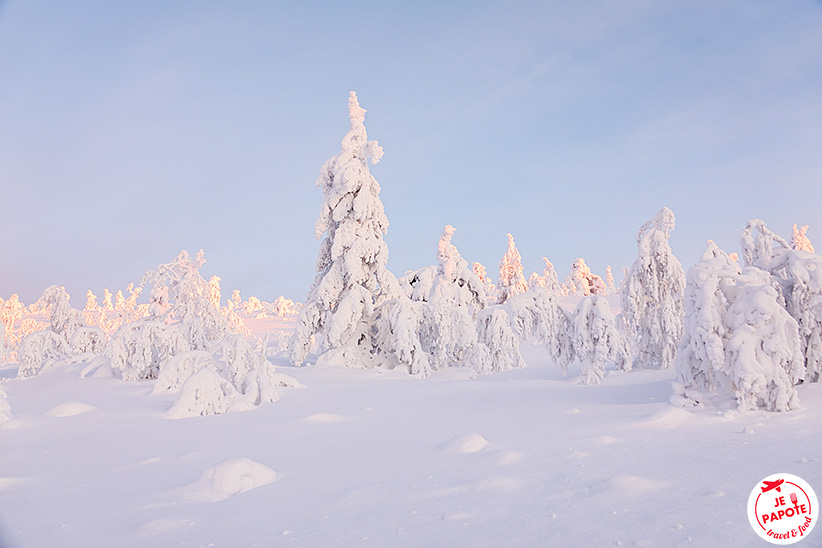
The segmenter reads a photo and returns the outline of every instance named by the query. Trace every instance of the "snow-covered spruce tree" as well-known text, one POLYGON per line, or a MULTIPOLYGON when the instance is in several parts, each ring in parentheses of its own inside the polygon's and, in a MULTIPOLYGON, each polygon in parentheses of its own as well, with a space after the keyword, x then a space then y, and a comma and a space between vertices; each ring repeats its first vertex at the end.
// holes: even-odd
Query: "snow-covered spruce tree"
POLYGON ((799 338, 798 324, 779 303, 777 291, 769 285, 739 287, 735 300, 728 309, 726 323, 730 336, 726 349, 726 362, 735 388, 738 405, 743 410, 751 410, 761 407, 771 411, 785 411, 799 407, 798 395, 794 385, 803 377, 804 367, 799 338))
POLYGON ((794 249, 783 239, 770 231, 762 220, 750 220, 742 233, 741 242, 746 265, 756 266, 771 275, 771 283, 780 293, 780 299, 791 316, 799 323, 800 340, 805 366, 804 380, 816 383, 822 375, 822 257, 810 252, 794 249))
POLYGON ((371 321, 371 337, 376 358, 380 361, 382 366, 390 369, 401 367, 407 370, 410 374, 419 376, 424 378, 430 376, 431 370, 428 354, 423 350, 419 335, 423 320, 422 307, 427 305, 422 302, 415 302, 406 296, 402 295, 397 298, 388 300, 378 306, 371 321))
POLYGON ((671 209, 663 207, 654 218, 641 227, 637 234, 638 257, 629 270, 621 292, 622 314, 626 328, 634 339, 637 352, 634 365, 640 368, 658 367, 667 368, 672 366, 682 333, 683 311, 683 297, 685 286, 685 274, 680 263, 674 255, 668 241, 671 232, 674 228, 675 218, 671 209))
POLYGON ((209 294, 208 298, 213 307, 218 310, 221 308, 221 289, 220 284, 221 278, 215 275, 209 279, 209 294))
POLYGON ((805 225, 798 229, 796 224, 794 224, 792 236, 790 244, 792 249, 804 251, 811 253, 815 253, 815 250, 807 234, 809 226, 805 225))
POLYGON ((467 362, 480 374, 485 374, 525 367, 525 363, 520 352, 517 337, 511 326, 511 321, 507 311, 503 305, 495 305, 482 310, 477 317, 477 342, 470 351, 467 362))
POLYGON ((99 355, 103 354, 108 342, 107 334, 101 329, 96 327, 84 326, 75 331, 70 341, 70 347, 73 355, 80 355, 84 354, 99 355))
POLYGON ((738 264, 709 240, 707 249, 698 263, 689 269, 685 304, 685 331, 676 361, 677 379, 675 395, 680 404, 699 404, 712 394, 717 393, 735 397, 740 409, 747 410, 761 407, 773 411, 785 411, 799 406, 794 384, 801 379, 803 364, 797 323, 784 309, 767 273, 754 267, 740 271, 738 264))
POLYGON ((299 318, 290 353, 293 365, 303 365, 311 346, 311 337, 315 336, 318 346, 318 362, 338 363, 353 367, 370 367, 371 348, 368 324, 375 307, 386 300, 401 296, 396 278, 386 268, 388 249, 383 237, 387 233, 388 223, 379 195, 380 186, 368 170, 368 160, 375 164, 383 157, 383 150, 376 141, 369 141, 364 123, 365 111, 359 104, 355 93, 351 91, 348 104, 351 128, 342 141, 341 152, 328 160, 322 167, 316 184, 322 189, 324 200, 321 212, 315 226, 315 235, 318 239, 325 233, 316 265, 317 274, 299 318))
POLYGON ((603 296, 591 295, 583 298, 576 307, 573 318, 573 343, 574 353, 581 365, 581 375, 579 380, 580 384, 598 384, 605 376, 606 366, 610 363, 614 363, 617 370, 630 370, 631 366, 630 356, 626 342, 616 326, 614 317, 606 300, 603 296))
POLYGON ((510 297, 527 292, 527 283, 523 273, 523 267, 521 261, 521 257, 516 247, 513 236, 507 233, 508 243, 508 247, 500 263, 500 274, 498 284, 498 297, 497 302, 501 304, 506 302, 510 297))
POLYGON ((573 287, 572 294, 579 294, 583 296, 604 294, 607 293, 607 286, 600 276, 593 274, 583 258, 577 258, 572 265, 572 269, 567 278, 565 284, 570 287, 573 287))
POLYGON ((544 344, 547 351, 556 364, 566 370, 568 365, 573 361, 573 333, 572 326, 568 317, 555 296, 550 293, 546 287, 533 287, 527 292, 509 299, 504 306, 509 317, 512 329, 517 337, 518 341, 523 342, 533 337, 539 342, 544 344))
POLYGON ((456 228, 447 224, 438 244, 438 256, 437 276, 433 281, 430 295, 428 302, 441 302, 446 305, 462 308, 473 318, 481 310, 487 306, 487 297, 484 284, 468 265, 451 241, 456 228))
POLYGON ((487 274, 487 270, 485 266, 478 262, 472 262, 472 270, 478 277, 485 287, 487 297, 489 304, 496 302, 497 294, 497 289, 492 280, 487 274))

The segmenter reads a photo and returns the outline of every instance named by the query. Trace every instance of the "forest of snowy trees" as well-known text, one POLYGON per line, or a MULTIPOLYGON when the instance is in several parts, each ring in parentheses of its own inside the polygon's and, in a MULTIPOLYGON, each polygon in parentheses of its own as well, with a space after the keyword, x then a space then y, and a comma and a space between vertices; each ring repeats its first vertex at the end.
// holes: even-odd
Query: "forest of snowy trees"
MULTIPOLYGON (((199 272, 206 260, 202 251, 192 257, 187 252, 145 274, 141 281, 113 294, 105 288, 102 301, 89 289, 84 310, 73 309, 64 288, 52 285, 36 303, 26 306, 14 295, 0 303, 0 363, 19 363, 18 378, 29 378, 59 363, 87 363, 83 376, 113 375, 126 381, 152 380, 155 392, 175 392, 179 395, 168 416, 181 417, 246 409, 277 400, 279 388, 300 386, 294 379, 276 372, 269 357, 286 354, 292 365, 327 364, 400 370, 424 378, 447 368, 470 368, 479 375, 525 367, 520 345, 540 344, 553 362, 565 371, 573 364, 579 365, 579 384, 598 384, 609 374, 647 368, 675 368, 674 404, 699 407, 734 400, 739 408, 787 411, 798 406, 797 383, 819 381, 822 366, 822 257, 815 254, 805 226, 794 226, 790 242, 770 231, 762 220, 751 220, 741 233, 741 259, 709 242, 699 262, 685 271, 668 243, 676 222, 673 212, 664 206, 636 233, 637 257, 618 285, 609 266, 604 278, 592 272, 583 257, 575 260, 562 283, 552 262, 544 256, 545 270, 526 277, 514 237, 508 233, 495 282, 484 265, 463 259, 455 244, 456 229, 448 224, 431 251, 437 263, 396 276, 387 269, 388 249, 384 237, 389 227, 378 184, 368 168, 382 159, 384 149, 366 135, 365 112, 352 91, 348 103, 350 129, 343 139, 340 152, 324 163, 316 183, 324 196, 314 235, 321 240, 314 281, 303 305, 282 297, 269 303, 252 296, 244 301, 237 290, 224 300, 217 275, 206 281, 199 272), (293 336, 272 341, 251 336, 245 321, 269 317, 293 317, 293 336)), ((11 414, 0 389, 0 423, 11 414)))

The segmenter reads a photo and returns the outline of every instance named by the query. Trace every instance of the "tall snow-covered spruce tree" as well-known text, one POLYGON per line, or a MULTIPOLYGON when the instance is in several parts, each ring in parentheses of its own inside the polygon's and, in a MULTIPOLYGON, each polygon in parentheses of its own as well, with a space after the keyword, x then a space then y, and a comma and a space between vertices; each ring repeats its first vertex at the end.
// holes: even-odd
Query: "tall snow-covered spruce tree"
POLYGON ((322 165, 316 185, 322 189, 324 199, 320 215, 314 227, 317 240, 324 235, 316 265, 317 274, 299 318, 296 331, 291 343, 290 358, 294 365, 304 364, 315 337, 318 348, 318 362, 337 363, 353 367, 370 367, 371 343, 368 331, 370 318, 376 305, 386 300, 400 296, 399 286, 394 276, 386 268, 388 249, 383 237, 387 233, 388 223, 379 195, 380 186, 368 169, 368 160, 375 165, 383 157, 383 150, 376 141, 369 141, 364 123, 366 110, 360 107, 356 93, 351 91, 348 104, 351 128, 342 141, 341 151, 322 165))
POLYGON ((668 241, 675 224, 674 214, 669 208, 663 207, 654 218, 643 225, 637 233, 638 257, 627 274, 621 293, 622 315, 629 332, 636 340, 637 355, 634 362, 635 366, 641 368, 668 368, 672 366, 682 334, 684 310, 683 298, 685 287, 685 273, 680 263, 673 253, 668 241))

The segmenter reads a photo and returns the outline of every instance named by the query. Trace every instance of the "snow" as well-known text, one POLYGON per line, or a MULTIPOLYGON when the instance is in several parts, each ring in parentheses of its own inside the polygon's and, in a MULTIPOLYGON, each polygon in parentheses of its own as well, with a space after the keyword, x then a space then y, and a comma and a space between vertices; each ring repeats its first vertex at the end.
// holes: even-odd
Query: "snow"
MULTIPOLYGON (((294 368, 283 355, 272 359, 277 369, 307 386, 300 390, 282 390, 280 401, 244 412, 173 420, 165 418, 177 395, 171 392, 152 393, 154 381, 125 382, 113 377, 80 377, 87 364, 60 362, 33 377, 18 381, 14 365, 0 368, 13 418, 0 427, 0 545, 12 548, 55 546, 203 547, 208 546, 574 546, 759 546, 745 514, 746 497, 762 476, 776 470, 799 475, 814 485, 821 485, 822 384, 806 383, 797 387, 803 407, 786 413, 680 409, 668 402, 675 373, 669 369, 606 374, 599 385, 576 385, 580 366, 571 365, 566 377, 541 345, 525 344, 520 349, 529 367, 466 379, 457 368, 435 373, 425 380, 389 369, 356 370, 341 366, 294 368), (48 414, 57 408, 95 407, 89 412, 56 418, 48 414)), ((258 321, 257 326, 293 330, 294 318, 258 321)), ((816 528, 805 545, 819 545, 822 537, 816 528)))

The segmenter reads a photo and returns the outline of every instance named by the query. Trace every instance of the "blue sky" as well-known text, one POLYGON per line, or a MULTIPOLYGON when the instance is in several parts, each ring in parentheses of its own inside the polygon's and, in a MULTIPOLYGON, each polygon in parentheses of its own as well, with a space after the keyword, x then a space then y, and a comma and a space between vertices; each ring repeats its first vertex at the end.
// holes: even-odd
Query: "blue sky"
POLYGON ((0 187, 3 197, 0 297, 16 292, 29 303, 51 284, 65 285, 79 307, 87 290, 120 289, 184 249, 206 251, 205 275, 220 274, 225 293, 234 288, 270 301, 281 294, 302 300, 312 280, 318 247, 312 229, 323 198, 313 183, 324 160, 337 153, 347 127, 347 91, 357 90, 370 134, 386 149, 383 161, 373 168, 389 220, 389 267, 397 274, 435 262, 437 238, 446 223, 458 227, 454 242, 466 260, 483 262, 494 278, 510 232, 514 235, 528 273, 542 268, 542 255, 552 260, 563 278, 575 257, 584 257, 595 272, 630 265, 636 255, 635 232, 665 204, 678 216, 671 244, 686 269, 698 259, 709 237, 731 252, 747 219, 760 218, 788 238, 792 223, 812 225, 808 235, 822 247, 822 2, 807 0, 766 1, 418 2, 49 2, 0 0, 0 187))

